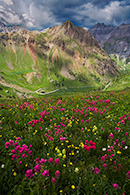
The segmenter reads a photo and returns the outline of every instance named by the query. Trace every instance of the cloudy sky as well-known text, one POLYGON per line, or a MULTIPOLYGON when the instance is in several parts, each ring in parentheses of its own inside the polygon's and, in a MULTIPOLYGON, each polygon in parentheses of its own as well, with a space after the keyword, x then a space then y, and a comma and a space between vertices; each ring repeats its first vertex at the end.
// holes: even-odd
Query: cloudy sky
POLYGON ((71 20, 75 25, 84 27, 89 28, 98 23, 110 24, 115 26, 119 25, 123 23, 130 24, 130 0, 0 0, 0 22, 3 22, 8 25, 21 25, 31 30, 36 29, 40 30, 49 27, 56 25, 60 25, 67 20, 71 20))

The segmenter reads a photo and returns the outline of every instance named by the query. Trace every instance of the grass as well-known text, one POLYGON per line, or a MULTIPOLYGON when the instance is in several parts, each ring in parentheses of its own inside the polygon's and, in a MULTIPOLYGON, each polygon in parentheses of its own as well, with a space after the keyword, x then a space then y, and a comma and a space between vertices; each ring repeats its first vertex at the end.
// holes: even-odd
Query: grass
POLYGON ((129 149, 130 145, 130 115, 129 111, 130 101, 130 90, 102 92, 102 91, 95 92, 90 91, 86 88, 79 88, 75 89, 71 88, 67 90, 63 89, 58 93, 52 94, 42 98, 21 99, 11 100, 2 100, 0 106, 0 131, 0 171, 1 175, 0 180, 0 194, 15 195, 24 194, 64 195, 62 194, 71 195, 94 195, 104 194, 115 195, 130 194, 130 160, 129 162, 130 153, 129 149))

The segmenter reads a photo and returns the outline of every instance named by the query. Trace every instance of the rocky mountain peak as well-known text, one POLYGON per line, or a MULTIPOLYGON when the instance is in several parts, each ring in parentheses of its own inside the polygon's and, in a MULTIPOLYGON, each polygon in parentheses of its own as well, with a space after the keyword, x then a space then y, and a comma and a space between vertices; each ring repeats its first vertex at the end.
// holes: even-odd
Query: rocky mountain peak
POLYGON ((100 44, 100 46, 104 48, 109 54, 117 54, 123 57, 127 58, 130 54, 130 24, 124 24, 124 23, 119 26, 115 27, 110 25, 98 24, 92 27, 89 31, 95 38, 100 44))
POLYGON ((62 28, 68 29, 75 28, 74 24, 69 20, 67 21, 66 21, 61 25, 61 29, 62 28))

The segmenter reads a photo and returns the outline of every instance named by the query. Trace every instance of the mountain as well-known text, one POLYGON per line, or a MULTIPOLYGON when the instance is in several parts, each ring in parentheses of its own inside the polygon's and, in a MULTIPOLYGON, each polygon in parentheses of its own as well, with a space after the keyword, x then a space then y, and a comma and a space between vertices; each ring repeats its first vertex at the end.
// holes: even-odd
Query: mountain
POLYGON ((74 24, 70 21, 66 21, 60 26, 55 26, 51 28, 41 31, 43 32, 35 31, 30 31, 22 27, 15 26, 11 27, 8 27, 2 24, 0 24, 2 30, 0 34, 0 84, 6 86, 11 87, 16 90, 21 91, 24 87, 24 91, 26 94, 26 89, 30 90, 28 92, 37 90, 39 88, 45 88, 50 87, 54 88, 76 86, 76 87, 80 86, 93 86, 98 87, 107 83, 111 80, 114 76, 119 74, 119 68, 115 62, 108 55, 103 49, 101 49, 98 43, 88 31, 81 27, 74 26, 74 24))
POLYGON ((100 44, 100 45, 104 50, 108 52, 108 54, 116 54, 124 58, 130 58, 130 24, 121 24, 120 26, 116 27, 109 25, 102 24, 98 23, 98 24, 92 27, 89 31, 95 38, 100 44))

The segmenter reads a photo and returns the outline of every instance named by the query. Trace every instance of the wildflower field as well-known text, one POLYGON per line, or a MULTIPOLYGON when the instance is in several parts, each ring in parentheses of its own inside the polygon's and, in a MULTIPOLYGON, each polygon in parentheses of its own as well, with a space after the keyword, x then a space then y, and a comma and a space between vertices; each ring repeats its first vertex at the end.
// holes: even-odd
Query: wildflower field
POLYGON ((35 195, 39 194, 52 195, 109 195, 130 195, 130 90, 128 89, 123 91, 78 93, 66 96, 53 96, 41 98, 6 101, 0 103, 0 195, 8 195, 12 194, 17 195, 35 195))

